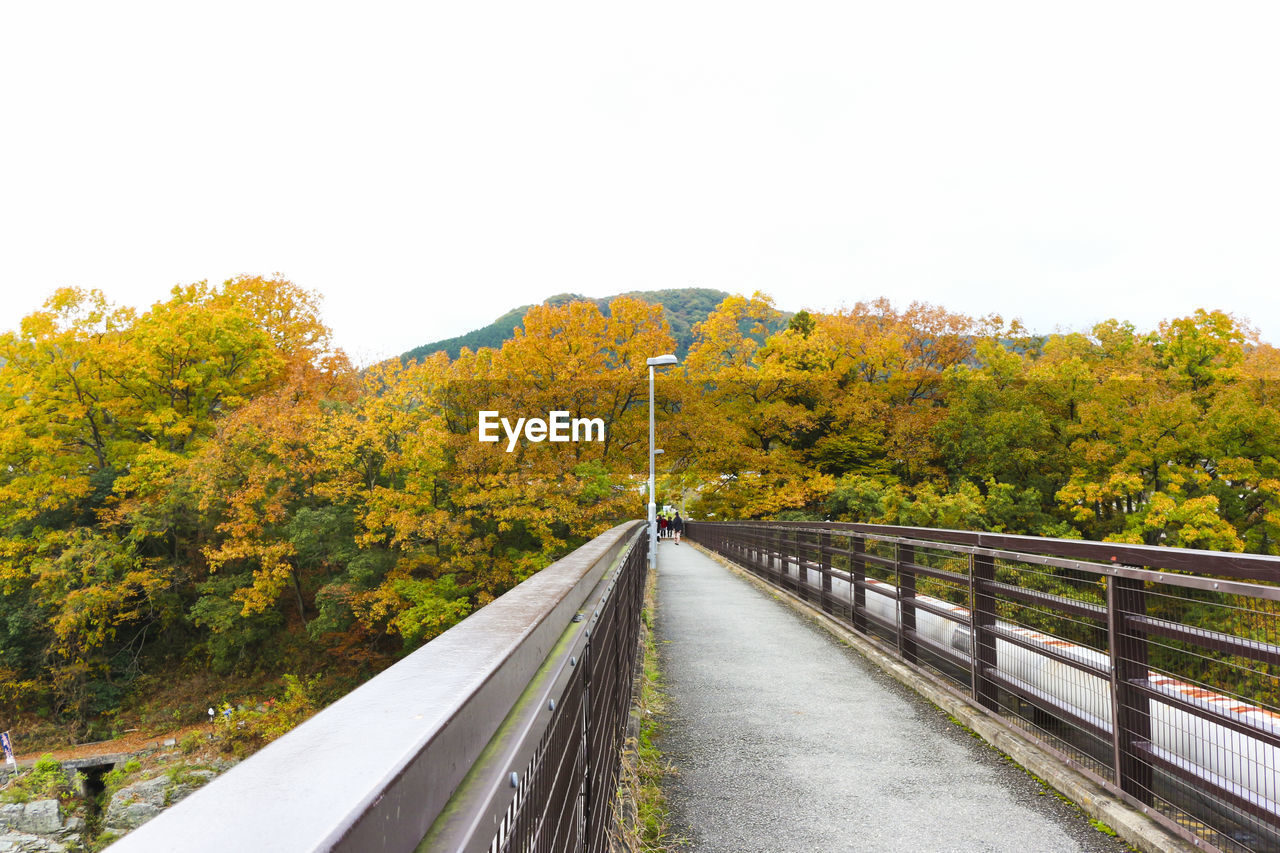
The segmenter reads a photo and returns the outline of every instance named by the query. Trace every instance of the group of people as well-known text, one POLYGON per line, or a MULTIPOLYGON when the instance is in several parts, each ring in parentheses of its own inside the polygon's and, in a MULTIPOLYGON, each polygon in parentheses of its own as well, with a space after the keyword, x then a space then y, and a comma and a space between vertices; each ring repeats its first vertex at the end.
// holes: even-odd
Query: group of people
POLYGON ((658 527, 658 534, 660 539, 673 539, 675 544, 679 544, 681 532, 683 532, 684 522, 677 510, 670 519, 665 515, 659 515, 657 519, 658 527))

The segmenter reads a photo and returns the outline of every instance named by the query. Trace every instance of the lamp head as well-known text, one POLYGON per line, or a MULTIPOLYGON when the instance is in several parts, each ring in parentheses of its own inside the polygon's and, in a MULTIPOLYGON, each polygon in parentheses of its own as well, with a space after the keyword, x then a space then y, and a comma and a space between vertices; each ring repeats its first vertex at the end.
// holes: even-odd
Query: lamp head
POLYGON ((674 365, 678 363, 677 357, 673 354, 665 354, 659 356, 647 359, 646 364, 651 367, 656 367, 674 365))

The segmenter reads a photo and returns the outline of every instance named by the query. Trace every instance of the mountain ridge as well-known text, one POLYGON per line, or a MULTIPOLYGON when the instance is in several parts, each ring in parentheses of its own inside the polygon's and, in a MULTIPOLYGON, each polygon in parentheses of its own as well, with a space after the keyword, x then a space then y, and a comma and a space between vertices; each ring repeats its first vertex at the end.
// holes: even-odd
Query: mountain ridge
MULTIPOLYGON (((693 328, 711 313, 730 293, 709 288, 673 288, 647 291, 630 291, 609 296, 596 298, 569 293, 555 294, 542 302, 546 305, 560 305, 575 301, 586 301, 594 303, 607 314, 610 301, 624 296, 663 306, 665 316, 677 345, 677 355, 683 359, 693 341, 693 328)), ((504 313, 491 324, 461 335, 425 344, 405 352, 400 358, 407 363, 442 351, 455 360, 463 347, 473 350, 483 347, 497 348, 513 336, 514 329, 522 324, 524 316, 534 305, 523 305, 504 313)), ((783 312, 778 328, 785 326, 790 316, 790 312, 783 312)))

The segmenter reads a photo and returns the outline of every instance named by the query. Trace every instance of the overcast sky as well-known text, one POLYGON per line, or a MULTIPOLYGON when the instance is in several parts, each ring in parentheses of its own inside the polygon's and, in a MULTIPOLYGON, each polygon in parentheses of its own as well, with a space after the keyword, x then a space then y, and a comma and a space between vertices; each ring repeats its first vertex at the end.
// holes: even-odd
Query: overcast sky
POLYGON ((12 328, 60 285, 100 288, 119 303, 147 306, 177 283, 279 272, 320 293, 338 341, 362 363, 487 324, 509 308, 565 291, 601 296, 626 290, 694 286, 771 293, 783 309, 830 309, 877 296, 1021 318, 1034 330, 1084 329, 1109 316, 1144 328, 1202 307, 1231 310, 1280 343, 1280 3, 1268 2, 817 2, 541 3, 283 4, 3 3, 0 11, 0 328, 12 328))

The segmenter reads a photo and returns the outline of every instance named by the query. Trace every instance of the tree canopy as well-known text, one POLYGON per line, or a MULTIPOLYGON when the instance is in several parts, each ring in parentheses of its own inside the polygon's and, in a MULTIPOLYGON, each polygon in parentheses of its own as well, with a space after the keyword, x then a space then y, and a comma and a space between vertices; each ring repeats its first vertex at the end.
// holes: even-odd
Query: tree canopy
MULTIPOLYGON (((180 287, 145 311, 116 307, 98 291, 59 290, 0 345, 0 703, 81 721, 116 705, 143 672, 197 666, 216 672, 275 672, 324 661, 370 671, 421 644, 616 521, 643 515, 647 451, 647 357, 677 349, 670 310, 626 294, 606 304, 571 298, 528 308, 509 337, 496 344, 356 370, 333 344, 315 295, 280 278, 245 277, 180 287), (604 422, 603 441, 484 443, 477 440, 481 410, 534 418, 556 410, 604 422)), ((1143 333, 1116 319, 1081 333, 1037 337, 999 317, 971 318, 931 305, 869 301, 835 312, 781 313, 767 295, 724 296, 688 329, 688 355, 658 380, 661 500, 684 504, 693 517, 829 518, 1275 553, 1280 532, 1280 355, 1236 317, 1204 310, 1143 333)))

